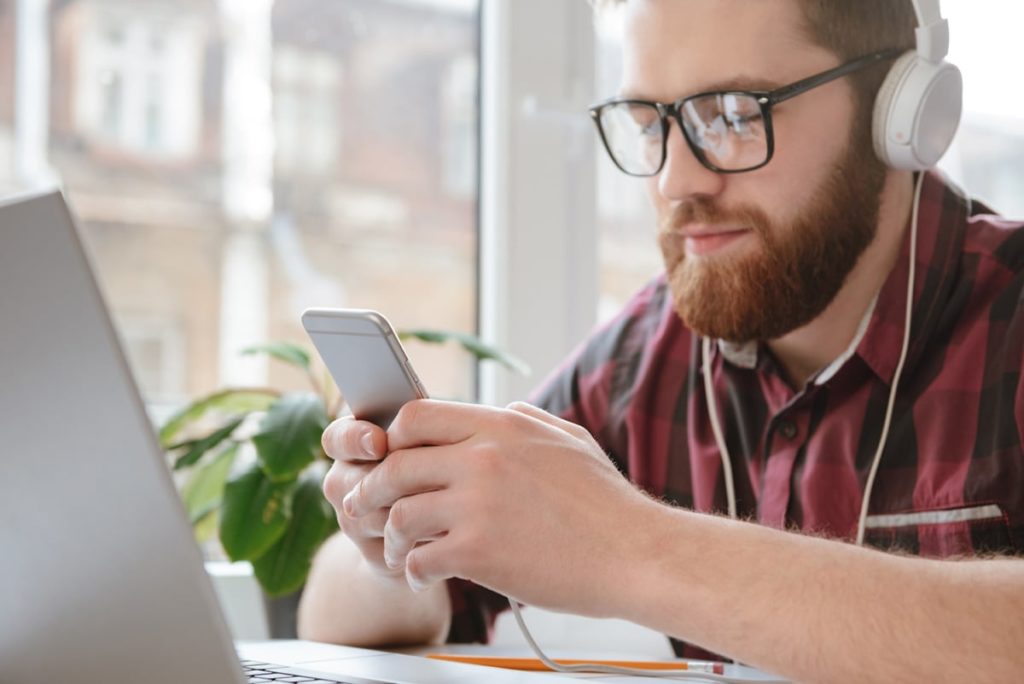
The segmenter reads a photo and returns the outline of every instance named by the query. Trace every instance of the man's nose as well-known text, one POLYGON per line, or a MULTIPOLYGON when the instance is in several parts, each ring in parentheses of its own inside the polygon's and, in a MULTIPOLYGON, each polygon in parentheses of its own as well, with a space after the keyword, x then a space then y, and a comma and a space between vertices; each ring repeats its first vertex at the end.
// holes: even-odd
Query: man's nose
POLYGON ((658 191, 666 200, 681 201, 696 195, 713 196, 719 194, 723 188, 725 180, 724 175, 713 171, 703 165, 690 147, 676 121, 671 121, 666 146, 666 161, 657 178, 658 191))

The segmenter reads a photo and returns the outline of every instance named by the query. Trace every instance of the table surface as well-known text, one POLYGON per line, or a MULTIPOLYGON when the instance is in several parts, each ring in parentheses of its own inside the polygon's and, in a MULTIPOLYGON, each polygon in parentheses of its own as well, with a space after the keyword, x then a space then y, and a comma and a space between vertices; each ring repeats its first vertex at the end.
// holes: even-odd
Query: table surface
MULTIPOLYGON (((261 642, 238 642, 239 653, 244 658, 305 667, 317 670, 317 662, 321 663, 335 655, 339 659, 351 657, 354 649, 302 641, 265 641, 261 642)), ((414 657, 422 657, 429 653, 442 653, 477 656, 535 657, 527 646, 492 646, 477 644, 446 644, 442 645, 389 649, 389 653, 414 657)), ((545 652, 551 658, 651 661, 650 657, 627 652, 601 651, 588 651, 575 648, 568 650, 552 648, 545 652)), ((579 675, 564 675, 571 678, 600 679, 603 684, 651 683, 652 678, 591 674, 579 675)), ((727 664, 725 674, 732 677, 743 677, 753 681, 762 680, 778 681, 778 678, 770 676, 748 667, 727 664)))

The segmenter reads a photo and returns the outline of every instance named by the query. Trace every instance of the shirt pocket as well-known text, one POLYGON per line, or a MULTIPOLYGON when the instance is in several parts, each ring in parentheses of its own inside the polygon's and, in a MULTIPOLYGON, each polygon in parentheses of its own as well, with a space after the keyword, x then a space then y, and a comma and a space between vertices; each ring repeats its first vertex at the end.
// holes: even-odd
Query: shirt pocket
POLYGON ((1012 554, 1021 551, 1013 542, 1007 517, 1002 508, 996 503, 979 503, 958 507, 950 507, 871 515, 866 518, 865 543, 880 549, 905 552, 927 557, 940 558, 986 554, 1012 554))

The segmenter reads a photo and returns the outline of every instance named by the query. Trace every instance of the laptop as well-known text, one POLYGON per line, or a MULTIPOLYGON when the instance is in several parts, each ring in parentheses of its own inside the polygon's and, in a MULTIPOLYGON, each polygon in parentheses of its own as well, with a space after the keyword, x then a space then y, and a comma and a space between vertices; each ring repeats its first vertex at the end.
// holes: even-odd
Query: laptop
POLYGON ((566 680, 555 674, 511 672, 361 649, 298 642, 241 645, 236 651, 182 507, 121 349, 71 216, 59 192, 0 204, 0 550, 0 683, 31 684, 38 682, 189 684, 260 682, 524 682, 566 680))

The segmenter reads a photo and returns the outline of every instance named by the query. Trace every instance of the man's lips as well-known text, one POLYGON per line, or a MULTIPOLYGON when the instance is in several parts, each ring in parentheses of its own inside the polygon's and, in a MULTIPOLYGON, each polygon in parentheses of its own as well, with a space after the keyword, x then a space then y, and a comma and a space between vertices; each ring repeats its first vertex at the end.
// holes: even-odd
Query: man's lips
POLYGON ((696 225, 689 225, 678 230, 675 234, 685 247, 687 253, 693 255, 700 255, 709 254, 723 248, 741 238, 752 233, 751 229, 744 227, 696 225))
POLYGON ((685 238, 704 238, 727 235, 729 234, 749 232, 750 229, 744 226, 727 226, 696 224, 692 224, 678 229, 678 233, 685 238))

